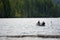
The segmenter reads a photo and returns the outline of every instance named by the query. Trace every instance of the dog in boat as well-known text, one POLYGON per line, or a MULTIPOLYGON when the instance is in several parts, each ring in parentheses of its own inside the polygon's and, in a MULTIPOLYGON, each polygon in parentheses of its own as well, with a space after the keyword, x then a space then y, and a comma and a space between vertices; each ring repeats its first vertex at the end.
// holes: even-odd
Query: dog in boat
POLYGON ((45 26, 45 22, 43 21, 41 25, 40 21, 38 21, 37 24, 39 26, 45 26))

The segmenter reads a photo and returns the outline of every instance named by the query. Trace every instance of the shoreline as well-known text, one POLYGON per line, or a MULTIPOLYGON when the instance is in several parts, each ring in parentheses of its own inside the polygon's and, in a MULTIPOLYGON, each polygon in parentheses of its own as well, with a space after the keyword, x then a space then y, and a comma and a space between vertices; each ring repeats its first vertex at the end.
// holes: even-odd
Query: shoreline
POLYGON ((1 37, 5 37, 16 38, 20 38, 29 37, 33 37, 44 38, 60 38, 60 35, 20 35, 10 36, 6 35, 8 36, 0 36, 1 37))
MULTIPOLYGON (((60 17, 40 17, 43 18, 60 18, 60 17)), ((1 19, 17 19, 15 18, 0 18, 1 19)), ((23 19, 25 18, 20 18, 23 19)), ((20 19, 19 17, 18 19, 20 19)), ((27 17, 26 19, 28 19, 27 17)), ((30 17, 29 19, 31 19, 30 17)))

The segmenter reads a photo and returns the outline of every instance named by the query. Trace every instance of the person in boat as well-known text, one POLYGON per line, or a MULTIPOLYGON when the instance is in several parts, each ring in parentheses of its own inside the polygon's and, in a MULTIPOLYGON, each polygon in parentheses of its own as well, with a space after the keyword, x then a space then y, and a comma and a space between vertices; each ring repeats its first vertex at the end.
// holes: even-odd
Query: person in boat
POLYGON ((38 21, 37 25, 41 26, 40 25, 40 21, 38 21))
POLYGON ((43 20, 42 26, 45 26, 45 22, 43 20))

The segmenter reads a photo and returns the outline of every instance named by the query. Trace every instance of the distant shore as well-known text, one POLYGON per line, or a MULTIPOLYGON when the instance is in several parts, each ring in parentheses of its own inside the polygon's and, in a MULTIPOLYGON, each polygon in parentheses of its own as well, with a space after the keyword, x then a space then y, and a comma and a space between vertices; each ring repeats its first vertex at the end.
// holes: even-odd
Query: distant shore
MULTIPOLYGON (((32 18, 60 18, 60 17, 31 17, 32 18)), ((15 18, 14 16, 13 18, 15 18)), ((29 18, 30 18, 30 17, 29 17, 29 18)))

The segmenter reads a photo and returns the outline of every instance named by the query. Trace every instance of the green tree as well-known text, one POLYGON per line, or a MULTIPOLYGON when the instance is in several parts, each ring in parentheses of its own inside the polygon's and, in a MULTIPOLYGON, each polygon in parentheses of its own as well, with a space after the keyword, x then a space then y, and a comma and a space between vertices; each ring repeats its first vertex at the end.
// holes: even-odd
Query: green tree
POLYGON ((9 0, 1 0, 1 1, 3 4, 4 12, 3 10, 4 14, 4 17, 9 18, 7 17, 11 17, 10 13, 11 11, 10 7, 9 0))

